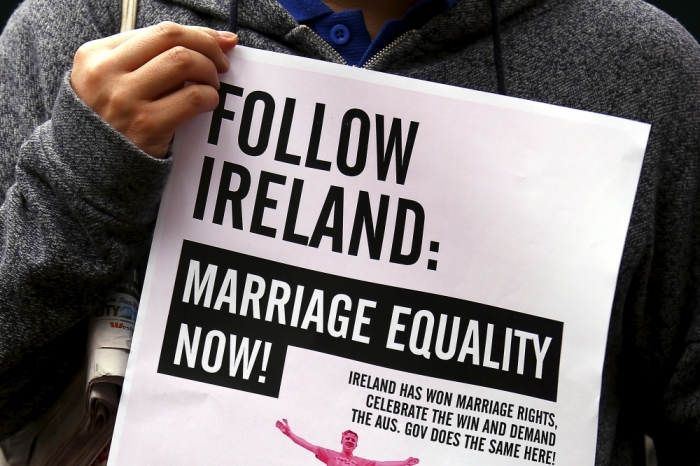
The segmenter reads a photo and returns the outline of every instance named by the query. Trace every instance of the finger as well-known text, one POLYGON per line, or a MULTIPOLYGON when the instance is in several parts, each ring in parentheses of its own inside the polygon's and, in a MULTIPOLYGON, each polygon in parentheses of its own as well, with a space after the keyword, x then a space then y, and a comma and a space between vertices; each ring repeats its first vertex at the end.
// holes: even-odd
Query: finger
POLYGON ((182 46, 200 53, 208 57, 221 73, 228 69, 229 64, 218 42, 227 43, 235 43, 235 39, 222 37, 216 31, 205 28, 183 26, 170 22, 165 22, 149 28, 142 34, 135 35, 114 49, 114 63, 120 69, 131 71, 135 70, 165 51, 177 46, 182 46), (220 38, 217 42, 216 37, 220 38))
POLYGON ((127 86, 132 89, 135 98, 146 100, 155 100, 163 96, 183 87, 184 83, 188 81, 200 84, 205 84, 217 89, 219 88, 219 81, 216 67, 213 62, 204 55, 181 46, 177 46, 159 55, 134 72, 127 75, 127 86))
POLYGON ((77 54, 88 52, 93 53, 112 49, 127 41, 142 32, 141 30, 133 30, 83 43, 78 50, 77 54))
POLYGON ((158 100, 147 104, 147 112, 158 115, 158 124, 161 128, 154 128, 154 133, 174 133, 179 126, 193 117, 201 113, 212 111, 217 107, 219 99, 217 90, 210 86, 198 84, 193 84, 185 87, 158 100))
POLYGON ((92 42, 98 43, 102 47, 112 49, 117 47, 128 40, 140 34, 144 33, 144 29, 136 29, 123 32, 94 41, 92 42))
POLYGON ((149 102, 142 106, 137 116, 129 119, 124 124, 125 128, 115 127, 138 147, 151 156, 161 158, 167 155, 169 144, 176 129, 186 121, 198 114, 215 109, 218 104, 218 92, 210 86, 193 84, 154 102, 149 102))

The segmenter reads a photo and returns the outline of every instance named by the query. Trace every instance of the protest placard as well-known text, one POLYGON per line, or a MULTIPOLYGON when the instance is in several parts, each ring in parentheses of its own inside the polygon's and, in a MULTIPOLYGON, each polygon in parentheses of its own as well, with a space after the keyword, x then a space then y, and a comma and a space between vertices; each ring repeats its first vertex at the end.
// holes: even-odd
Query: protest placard
POLYGON ((327 449, 341 452, 341 433, 351 429, 357 442, 353 455, 379 462, 418 458, 421 464, 523 465, 528 463, 590 465, 594 462, 598 406, 607 330, 619 264, 650 126, 601 115, 240 47, 231 52, 232 70, 221 77, 220 106, 212 113, 198 116, 177 133, 173 148, 176 159, 159 214, 109 465, 184 464, 318 464, 294 436, 302 437, 330 465, 327 449))

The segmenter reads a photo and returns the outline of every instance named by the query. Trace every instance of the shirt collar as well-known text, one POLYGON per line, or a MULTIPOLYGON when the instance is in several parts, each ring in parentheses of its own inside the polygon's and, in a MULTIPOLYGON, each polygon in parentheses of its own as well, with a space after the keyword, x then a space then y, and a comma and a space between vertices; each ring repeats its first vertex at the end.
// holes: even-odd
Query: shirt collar
POLYGON ((304 23, 329 14, 334 12, 320 0, 278 0, 289 12, 295 19, 298 23, 304 23))
POLYGON ((361 10, 357 9, 334 12, 320 0, 277 0, 292 15, 297 22, 308 26, 340 54, 347 63, 354 66, 361 66, 396 39, 406 32, 414 29, 418 29, 437 15, 449 10, 458 0, 422 0, 408 10, 402 19, 393 19, 386 21, 373 41, 370 37, 366 28, 361 10), (349 34, 350 40, 340 41, 333 39, 333 27, 345 27, 344 36, 349 34))
MULTIPOLYGON (((305 23, 326 15, 332 14, 334 12, 320 0, 278 0, 299 23, 305 23)), ((423 11, 427 7, 437 10, 446 11, 456 4, 458 0, 422 0, 417 4, 410 8, 403 19, 408 19, 423 11)))

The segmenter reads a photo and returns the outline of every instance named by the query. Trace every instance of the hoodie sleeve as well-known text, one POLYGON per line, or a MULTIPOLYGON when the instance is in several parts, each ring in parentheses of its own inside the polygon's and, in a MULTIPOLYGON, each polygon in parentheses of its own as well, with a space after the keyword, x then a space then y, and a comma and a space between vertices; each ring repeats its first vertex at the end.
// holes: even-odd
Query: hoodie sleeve
POLYGON ((28 0, 15 12, 0 40, 0 440, 35 419, 53 403, 82 360, 85 343, 85 318, 102 304, 112 284, 139 259, 149 241, 158 204, 172 161, 151 158, 114 130, 77 97, 70 86, 69 73, 75 51, 82 43, 117 32, 118 3, 77 0, 28 0))

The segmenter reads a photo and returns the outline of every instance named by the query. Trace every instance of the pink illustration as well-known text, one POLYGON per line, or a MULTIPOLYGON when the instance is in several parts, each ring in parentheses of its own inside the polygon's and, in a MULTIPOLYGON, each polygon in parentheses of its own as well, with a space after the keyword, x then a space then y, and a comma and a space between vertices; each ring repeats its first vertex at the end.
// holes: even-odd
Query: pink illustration
POLYGON ((342 451, 338 452, 311 444, 304 439, 293 433, 286 419, 281 421, 277 421, 276 426, 281 432, 290 438, 293 442, 315 454, 316 458, 328 466, 411 466, 419 463, 419 459, 410 456, 407 460, 393 461, 380 461, 370 460, 352 455, 358 444, 358 436, 355 432, 348 430, 342 433, 341 439, 342 451))

